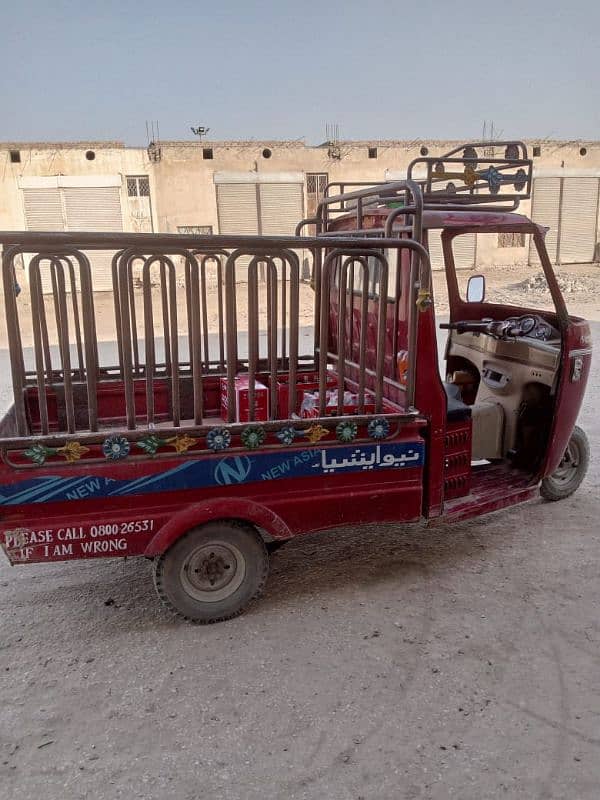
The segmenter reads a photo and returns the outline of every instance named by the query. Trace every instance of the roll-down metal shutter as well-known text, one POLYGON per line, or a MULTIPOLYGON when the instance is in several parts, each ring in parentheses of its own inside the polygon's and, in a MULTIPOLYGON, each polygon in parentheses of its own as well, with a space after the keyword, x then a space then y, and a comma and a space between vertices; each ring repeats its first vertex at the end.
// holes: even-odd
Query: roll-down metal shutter
MULTIPOLYGON (((64 213, 61 191, 58 187, 50 187, 46 188, 23 188, 23 195, 26 230, 50 232, 60 232, 65 230, 64 213)), ((39 264, 43 293, 52 293, 52 286, 48 261, 43 261, 39 264)), ((28 266, 31 260, 27 255, 24 262, 28 266)))
MULTIPOLYGON (((557 177, 534 178, 533 185, 532 206, 531 217, 534 222, 549 228, 545 238, 546 247, 551 262, 556 262, 558 250, 558 235, 560 220, 560 199, 561 179, 557 177)), ((536 265, 540 263, 533 237, 530 237, 529 264, 536 265)))
POLYGON ((59 188, 28 188, 23 190, 26 230, 47 232, 64 230, 63 210, 60 192, 59 188))
MULTIPOLYGON (((56 185, 58 186, 24 187, 23 194, 26 229, 36 231, 111 232, 123 231, 119 185, 77 187, 56 185)), ((111 261, 113 253, 108 251, 87 251, 86 255, 90 261, 93 288, 100 291, 112 289, 111 261)), ((49 270, 46 265, 42 265, 42 288, 45 293, 52 292, 49 270)), ((37 180, 60 182, 60 178, 45 178, 37 180)), ((75 264, 77 277, 80 271, 75 264)))
POLYGON ((239 183, 225 184, 217 184, 217 197, 219 228, 220 234, 241 235, 256 235, 258 231, 258 217, 256 191, 256 183, 239 183))
MULTIPOLYGON (((46 188, 23 188, 23 195, 25 219, 26 230, 49 232, 61 232, 65 230, 64 213, 61 191, 58 187, 50 187, 46 188)), ((43 261, 39 264, 43 293, 52 293, 52 286, 48 261, 43 261)), ((31 258, 26 256, 25 263, 28 267, 31 258)))
POLYGON ((303 184, 285 183, 259 183, 261 234, 266 235, 294 235, 296 226, 303 216, 303 184))
POLYGON ((560 263, 586 263, 593 261, 596 242, 599 182, 598 178, 592 177, 565 177, 563 181, 558 259, 560 263))
MULTIPOLYGON (((282 182, 239 182, 216 184, 219 227, 220 234, 243 235, 293 235, 297 224, 302 217, 303 199, 303 184, 282 182)), ((240 267, 247 266, 251 258, 240 258, 237 263, 240 267)))
POLYGON ((67 228, 71 231, 119 231, 123 230, 119 187, 62 187, 65 205, 67 228))
MULTIPOLYGON (((289 183, 265 183, 259 185, 260 211, 260 227, 262 235, 294 235, 296 226, 303 216, 303 184, 289 183)), ((303 260, 303 251, 295 251, 301 264, 303 260)))
MULTIPOLYGON (((217 193, 217 205, 220 234, 228 235, 255 235, 259 233, 258 224, 257 187, 255 183, 225 183, 216 185, 217 193)), ((252 257, 239 257, 236 261, 236 267, 244 269, 248 267, 252 257)), ((247 276, 238 274, 238 280, 245 280, 247 276)))
MULTIPOLYGON (((72 231, 118 232, 123 230, 119 187, 66 187, 61 189, 63 193, 67 230, 72 231)), ((85 251, 91 266, 93 287, 95 291, 106 291, 112 289, 112 276, 111 263, 114 253, 110 251, 85 251)))
MULTIPOLYGON (((460 235, 454 238, 452 244, 455 265, 456 269, 473 269, 475 265, 476 253, 476 234, 469 233, 460 235)), ((433 229, 428 231, 429 250, 430 254, 432 269, 437 270, 444 270, 444 265, 443 254, 441 242, 441 230, 433 229)))

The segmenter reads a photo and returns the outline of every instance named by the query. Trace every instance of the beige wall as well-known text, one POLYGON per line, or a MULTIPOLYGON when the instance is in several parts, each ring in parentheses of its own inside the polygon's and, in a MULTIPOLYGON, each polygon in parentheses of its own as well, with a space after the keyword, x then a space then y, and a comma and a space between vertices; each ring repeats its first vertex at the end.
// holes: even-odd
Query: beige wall
MULTIPOLYGON (((146 150, 141 148, 126 148, 117 143, 113 144, 88 142, 75 145, 51 144, 28 145, 16 143, 0 144, 0 230, 23 230, 25 226, 22 193, 17 182, 22 177, 51 177, 59 175, 83 177, 111 175, 118 175, 122 177, 121 198, 124 231, 134 231, 135 226, 129 216, 125 176, 130 175, 149 175, 152 198, 156 193, 154 178, 146 150), (10 150, 19 150, 22 163, 10 163, 10 150), (96 156, 93 160, 86 159, 86 151, 93 151, 96 156)), ((156 231, 156 219, 153 225, 156 231)))
MULTIPOLYGON (((0 144, 0 230, 24 229, 22 198, 18 183, 18 177, 67 175, 71 176, 118 175, 122 177, 121 201, 125 230, 135 230, 135 225, 129 217, 125 175, 149 175, 154 231, 175 232, 182 225, 210 225, 218 232, 218 222, 214 174, 218 172, 257 172, 262 174, 290 172, 327 173, 330 181, 376 181, 403 175, 410 161, 419 157, 421 147, 426 146, 431 156, 444 153, 460 143, 449 141, 411 142, 393 141, 338 143, 340 158, 331 158, 327 147, 307 147, 302 141, 246 142, 165 142, 161 143, 161 159, 156 162, 150 160, 146 149, 125 147, 119 143, 0 144), (9 152, 13 148, 21 152, 21 163, 10 164, 9 152), (205 148, 212 148, 213 160, 202 158, 205 148), (368 147, 377 147, 377 158, 368 158, 368 147), (84 157, 87 150, 95 151, 95 159, 91 162, 84 157), (271 151, 271 158, 262 157, 266 147, 271 151)), ((541 155, 533 159, 536 174, 569 174, 573 171, 600 171, 600 142, 560 142, 532 141, 528 143, 530 156, 534 145, 541 147, 541 155), (588 149, 585 157, 579 154, 582 147, 588 149)), ((521 263, 527 260, 528 248, 496 248, 491 237, 480 237, 477 263, 521 263)), ((528 215, 531 206, 527 200, 519 210, 528 215)))
MULTIPOLYGON (((404 175, 410 162, 420 156, 420 147, 427 146, 431 155, 441 154, 457 146, 458 142, 447 141, 427 142, 362 142, 340 143, 339 148, 341 159, 330 158, 327 147, 308 147, 301 142, 168 142, 161 145, 161 160, 154 168, 157 196, 155 202, 160 231, 175 232, 180 225, 212 225, 214 231, 219 232, 213 174, 220 172, 257 172, 261 174, 284 172, 327 173, 330 181, 379 181, 404 175), (213 155, 212 160, 203 159, 203 150, 211 148, 213 155), (369 147, 377 147, 377 158, 368 158, 369 147), (265 148, 271 149, 271 157, 267 159, 262 154, 265 148)), ((600 142, 555 143, 533 142, 528 146, 531 154, 533 144, 541 146, 541 156, 534 158, 535 169, 559 174, 563 169, 600 170, 600 142), (579 153, 580 147, 586 147, 588 153, 583 158, 579 153)), ((507 263, 517 263, 523 260, 521 247, 510 253, 507 248, 503 255, 507 263)), ((530 210, 530 203, 523 203, 521 211, 527 214, 530 210)), ((483 247, 482 258, 494 258, 483 247)))

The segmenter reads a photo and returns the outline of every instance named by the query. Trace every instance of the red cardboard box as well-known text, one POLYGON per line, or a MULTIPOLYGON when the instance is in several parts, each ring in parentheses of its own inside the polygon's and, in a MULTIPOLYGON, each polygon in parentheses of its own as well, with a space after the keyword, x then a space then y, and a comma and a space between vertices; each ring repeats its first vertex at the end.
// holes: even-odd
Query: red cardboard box
MULTIPOLYGON (((295 410, 297 414, 302 404, 304 396, 307 392, 313 392, 317 390, 319 385, 319 381, 318 372, 298 372, 297 377, 296 407, 295 410)), ((278 378, 278 417, 284 420, 288 415, 289 391, 289 377, 281 374, 278 378)), ((337 386, 337 378, 335 374, 328 370, 326 378, 326 387, 331 388, 337 386)))
MULTIPOLYGON (((245 422, 249 421, 249 380, 247 375, 239 375, 235 377, 235 398, 236 416, 235 421, 240 422, 245 422)), ((268 421, 268 388, 256 379, 255 386, 254 421, 268 421)), ((226 378, 220 378, 221 402, 221 415, 224 420, 228 420, 228 390, 226 378)))

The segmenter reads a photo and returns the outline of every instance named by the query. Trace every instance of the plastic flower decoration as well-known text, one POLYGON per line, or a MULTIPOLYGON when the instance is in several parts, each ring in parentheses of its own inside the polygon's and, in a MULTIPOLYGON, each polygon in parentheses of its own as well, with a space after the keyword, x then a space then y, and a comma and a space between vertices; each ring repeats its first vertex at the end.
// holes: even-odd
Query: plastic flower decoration
POLYGON ((388 436, 390 428, 389 423, 385 418, 373 418, 368 424, 367 430, 370 437, 376 440, 384 439, 388 436))
POLYGON ((206 437, 206 441, 208 448, 216 452, 223 450, 229 447, 231 440, 230 432, 226 428, 218 427, 210 430, 206 437))
POLYGON ((56 452, 54 448, 48 448, 42 444, 36 443, 26 450, 24 451, 24 455, 32 461, 40 466, 43 465, 49 455, 52 455, 56 452))
POLYGON ((265 438, 266 434, 263 428, 259 426, 249 426, 243 430, 241 434, 241 439, 244 445, 249 449, 256 449, 262 444, 265 438))
POLYGON ((137 446, 144 451, 147 455, 155 455, 158 449, 164 444, 164 440, 153 434, 151 434, 146 437, 141 439, 137 442, 137 446))
POLYGON ((304 431, 303 433, 308 439, 310 443, 315 444, 325 437, 329 435, 329 430, 318 423, 314 423, 314 424, 304 431))
POLYGON ((357 424, 353 422, 340 422, 336 428, 336 434, 339 441, 347 443, 352 441, 356 438, 357 432, 357 424))
POLYGON ((284 445, 290 445, 294 442, 295 438, 298 434, 294 427, 290 426, 286 426, 276 433, 276 435, 280 442, 284 445))
POLYGON ((110 460, 120 460, 126 458, 130 451, 130 443, 125 437, 116 435, 106 438, 102 445, 102 450, 105 457, 110 460))
POLYGON ((197 443, 197 439, 186 434, 184 435, 178 436, 168 440, 168 443, 172 445, 175 449, 178 454, 186 453, 189 449, 197 443))
POLYGON ((75 441, 72 441, 57 449, 57 452, 65 458, 67 462, 73 463, 78 460, 89 451, 90 448, 86 447, 75 441))

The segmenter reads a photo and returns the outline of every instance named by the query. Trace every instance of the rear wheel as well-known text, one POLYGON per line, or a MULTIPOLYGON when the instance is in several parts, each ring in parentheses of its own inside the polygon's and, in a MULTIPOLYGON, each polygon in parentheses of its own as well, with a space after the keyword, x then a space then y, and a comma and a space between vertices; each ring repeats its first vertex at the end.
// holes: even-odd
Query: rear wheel
POLYGON ((575 426, 562 460, 553 474, 543 479, 540 488, 541 495, 546 499, 552 501, 563 499, 573 494, 580 485, 584 478, 588 469, 590 453, 589 442, 585 433, 581 428, 575 426))
POLYGON ((263 540, 251 526, 236 522, 224 521, 210 523, 191 530, 154 562, 154 582, 158 595, 165 605, 176 615, 192 622, 204 624, 225 620, 237 616, 262 592, 268 573, 268 554, 263 540))

